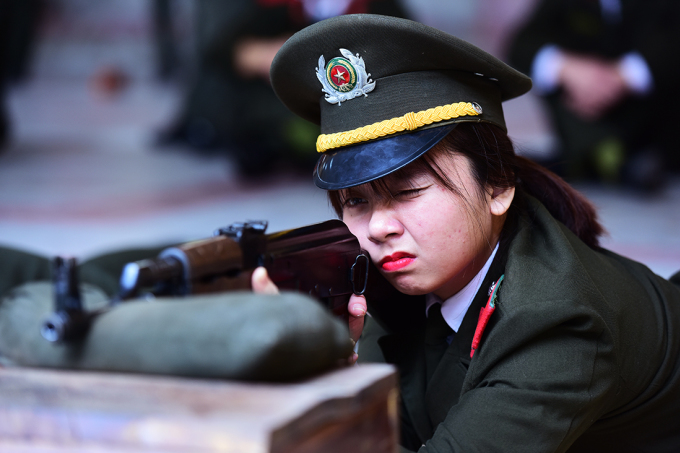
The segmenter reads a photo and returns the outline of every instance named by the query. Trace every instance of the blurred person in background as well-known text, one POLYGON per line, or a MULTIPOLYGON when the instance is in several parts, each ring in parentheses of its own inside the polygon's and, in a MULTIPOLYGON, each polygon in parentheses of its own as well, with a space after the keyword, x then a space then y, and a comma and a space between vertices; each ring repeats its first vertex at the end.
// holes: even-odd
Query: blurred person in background
POLYGON ((26 77, 35 39, 37 25, 40 15, 42 0, 0 0, 0 150, 4 147, 9 138, 10 132, 10 122, 6 98, 8 84, 20 81, 26 77))
POLYGON ((509 62, 519 69, 531 75, 537 92, 545 101, 560 143, 561 172, 570 179, 592 179, 626 185, 645 191, 652 191, 662 186, 667 170, 680 170, 680 159, 673 135, 673 129, 679 117, 677 106, 679 96, 675 85, 680 75, 680 66, 676 57, 680 52, 680 2, 661 0, 540 0, 530 17, 518 31, 511 44, 509 62))
POLYGON ((198 150, 227 150, 232 153, 244 178, 264 175, 283 164, 293 168, 311 172, 317 156, 310 156, 308 150, 313 147, 319 132, 316 126, 293 115, 278 101, 269 84, 269 67, 274 56, 284 41, 295 32, 316 21, 343 14, 358 13, 372 13, 404 17, 405 12, 397 0, 232 0, 228 2, 209 0, 197 2, 198 71, 176 119, 158 137, 159 145, 178 143, 187 144, 198 150))
POLYGON ((152 5, 152 11, 154 34, 157 55, 156 70, 156 74, 159 80, 166 81, 172 78, 178 68, 177 43, 173 31, 172 4, 171 0, 153 0, 152 5))

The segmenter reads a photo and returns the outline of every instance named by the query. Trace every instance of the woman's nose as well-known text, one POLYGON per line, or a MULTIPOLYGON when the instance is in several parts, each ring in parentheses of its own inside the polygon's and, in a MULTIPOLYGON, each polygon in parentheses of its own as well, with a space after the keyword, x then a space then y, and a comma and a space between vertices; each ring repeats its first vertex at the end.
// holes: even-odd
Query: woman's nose
POLYGON ((379 209, 372 212, 368 227, 368 236, 371 241, 376 242, 383 242, 387 240, 391 237, 395 237, 400 236, 403 232, 403 226, 395 217, 390 209, 379 209))

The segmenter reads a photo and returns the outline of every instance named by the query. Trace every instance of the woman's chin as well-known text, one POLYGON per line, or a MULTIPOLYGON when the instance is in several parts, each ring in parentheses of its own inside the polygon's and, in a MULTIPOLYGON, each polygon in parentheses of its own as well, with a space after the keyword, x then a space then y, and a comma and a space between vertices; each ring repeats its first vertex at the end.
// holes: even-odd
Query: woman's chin
POLYGON ((390 275, 385 276, 389 282, 400 292, 407 295, 412 296, 419 296, 427 294, 433 291, 420 285, 415 284, 409 276, 401 275, 402 276, 390 275))

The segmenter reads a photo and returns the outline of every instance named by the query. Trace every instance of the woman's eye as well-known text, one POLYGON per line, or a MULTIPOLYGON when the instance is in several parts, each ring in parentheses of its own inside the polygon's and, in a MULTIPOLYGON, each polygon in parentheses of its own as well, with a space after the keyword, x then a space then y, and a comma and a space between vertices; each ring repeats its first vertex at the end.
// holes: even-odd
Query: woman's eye
POLYGON ((425 188, 414 188, 410 189, 404 190, 397 192, 395 196, 398 197, 407 198, 414 197, 420 194, 425 188))
POLYGON ((366 203, 366 200, 362 198, 356 197, 351 197, 353 198, 348 198, 344 201, 343 206, 343 207, 347 207, 349 208, 358 206, 358 205, 366 203))

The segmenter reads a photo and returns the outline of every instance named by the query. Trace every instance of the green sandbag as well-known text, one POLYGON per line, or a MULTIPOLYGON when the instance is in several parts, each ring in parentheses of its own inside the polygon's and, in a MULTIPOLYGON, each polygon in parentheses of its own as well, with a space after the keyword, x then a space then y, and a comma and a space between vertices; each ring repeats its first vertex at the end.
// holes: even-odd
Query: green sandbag
POLYGON ((125 249, 96 256, 80 262, 78 267, 79 281, 95 285, 110 296, 117 295, 119 288, 119 281, 124 266, 128 263, 144 259, 156 257, 161 251, 171 245, 161 247, 145 248, 125 249))
POLYGON ((50 261, 45 257, 22 250, 9 247, 0 246, 0 296, 2 296, 11 289, 26 282, 50 279, 51 273, 50 261))
MULTIPOLYGON (((79 276, 79 281, 95 285, 105 291, 108 295, 112 296, 116 294, 119 288, 119 279, 123 268, 127 263, 157 256, 168 245, 162 247, 127 249, 111 252, 90 258, 79 264, 78 270, 79 276)), ((0 246, 0 296, 4 294, 11 289, 27 282, 49 280, 52 274, 51 258, 39 255, 23 250, 10 247, 0 246)))
MULTIPOLYGON (((182 298, 159 298, 152 301, 134 301, 126 302, 97 317, 85 339, 77 343, 57 344, 47 342, 40 336, 40 327, 53 308, 52 285, 46 282, 34 282, 13 289, 0 302, 0 350, 4 363, 25 366, 129 372, 245 380, 282 381, 301 379, 337 366, 338 360, 348 357, 353 352, 347 328, 311 298, 297 293, 284 293, 280 295, 259 295, 248 292, 234 292, 182 298)), ((105 293, 92 285, 82 285, 82 299, 88 311, 103 305, 107 302, 105 293)))

